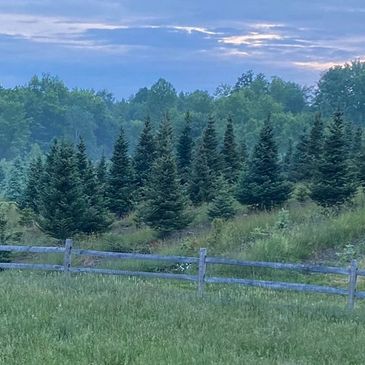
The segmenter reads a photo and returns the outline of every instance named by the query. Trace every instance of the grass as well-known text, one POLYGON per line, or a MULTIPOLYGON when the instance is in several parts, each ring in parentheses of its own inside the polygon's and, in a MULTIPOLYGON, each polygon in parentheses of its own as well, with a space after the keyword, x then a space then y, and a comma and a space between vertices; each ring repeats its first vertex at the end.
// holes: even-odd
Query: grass
POLYGON ((0 364, 13 365, 43 365, 61 364, 66 365, 181 364, 365 364, 365 353, 361 351, 365 338, 365 307, 361 303, 352 315, 344 309, 346 299, 328 296, 310 295, 234 287, 209 286, 204 299, 197 298, 195 285, 151 280, 146 281, 114 277, 86 276, 74 276, 68 279, 59 274, 1 272, 0 300, 0 364))

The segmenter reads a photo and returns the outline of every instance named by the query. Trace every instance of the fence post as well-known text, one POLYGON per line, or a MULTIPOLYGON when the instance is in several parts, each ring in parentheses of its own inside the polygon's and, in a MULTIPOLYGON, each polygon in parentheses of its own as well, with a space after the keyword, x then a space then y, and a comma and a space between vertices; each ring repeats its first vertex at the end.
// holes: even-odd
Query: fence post
POLYGON ((198 280, 198 296, 202 298, 205 284, 206 267, 207 265, 206 263, 207 249, 205 248, 200 248, 199 257, 199 261, 198 280))
POLYGON ((71 265, 71 259, 73 240, 71 239, 66 239, 65 243, 64 262, 64 271, 67 275, 69 273, 71 265))
POLYGON ((353 310, 355 302, 356 285, 357 279, 357 261, 352 259, 351 264, 349 271, 349 275, 348 294, 348 308, 349 310, 353 310))

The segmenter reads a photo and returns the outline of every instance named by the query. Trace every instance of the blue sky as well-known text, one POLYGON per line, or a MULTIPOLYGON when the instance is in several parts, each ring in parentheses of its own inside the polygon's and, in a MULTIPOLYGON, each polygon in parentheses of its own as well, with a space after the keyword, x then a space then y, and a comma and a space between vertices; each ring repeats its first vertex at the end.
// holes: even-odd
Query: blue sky
POLYGON ((160 77, 168 78, 178 90, 204 89, 213 92, 220 83, 233 83, 241 73, 250 69, 271 76, 275 75, 307 85, 313 84, 328 67, 346 62, 356 58, 365 60, 365 2, 361 0, 240 0, 87 0, 5 0, 0 2, 0 84, 7 87, 26 83, 32 75, 46 72, 59 76, 71 87, 78 87, 110 90, 119 98, 128 96, 144 86, 149 86, 160 77))

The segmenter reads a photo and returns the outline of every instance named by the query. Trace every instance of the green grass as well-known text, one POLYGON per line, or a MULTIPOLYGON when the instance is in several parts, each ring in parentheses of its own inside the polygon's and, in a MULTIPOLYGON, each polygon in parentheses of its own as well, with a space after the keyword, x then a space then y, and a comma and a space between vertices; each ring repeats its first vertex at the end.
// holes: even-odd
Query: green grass
POLYGON ((194 285, 152 280, 145 281, 125 278, 92 276, 75 276, 67 278, 60 274, 1 272, 0 301, 0 364, 9 365, 62 365, 182 364, 365 364, 365 354, 362 349, 365 338, 365 307, 360 303, 352 315, 345 310, 345 299, 328 296, 299 294, 237 287, 209 286, 203 299, 197 298, 194 285))

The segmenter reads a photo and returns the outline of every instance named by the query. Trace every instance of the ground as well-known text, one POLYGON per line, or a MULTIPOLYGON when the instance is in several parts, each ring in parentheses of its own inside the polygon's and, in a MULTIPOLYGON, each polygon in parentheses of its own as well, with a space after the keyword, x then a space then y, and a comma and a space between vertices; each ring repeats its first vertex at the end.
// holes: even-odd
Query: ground
POLYGON ((78 275, 70 277, 55 273, 0 272, 0 364, 18 365, 66 365, 177 364, 365 364, 365 354, 362 350, 365 339, 365 306, 359 301, 354 312, 350 313, 345 309, 346 299, 326 295, 274 292, 269 290, 227 286, 208 286, 204 298, 198 299, 195 284, 182 284, 169 281, 130 279, 126 278, 78 275))

